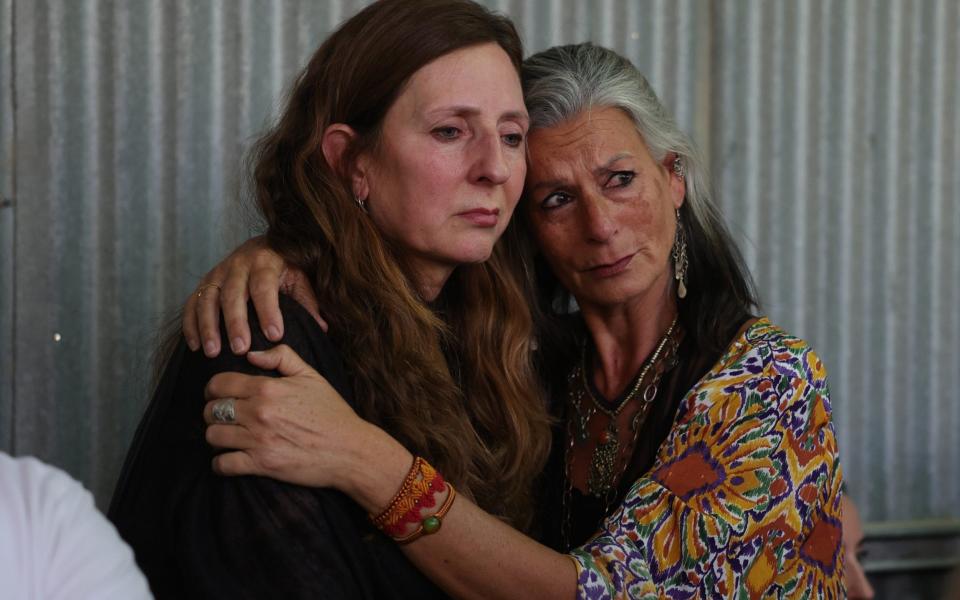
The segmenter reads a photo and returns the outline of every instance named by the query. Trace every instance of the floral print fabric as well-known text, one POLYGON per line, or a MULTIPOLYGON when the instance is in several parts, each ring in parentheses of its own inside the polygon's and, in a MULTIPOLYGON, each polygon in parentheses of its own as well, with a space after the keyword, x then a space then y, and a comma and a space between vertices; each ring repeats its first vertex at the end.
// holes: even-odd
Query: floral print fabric
POLYGON ((843 598, 840 540, 840 495, 841 477, 824 366, 808 345, 761 318, 738 337, 714 367, 684 398, 677 421, 659 451, 653 468, 633 485, 623 502, 605 521, 603 528, 592 540, 571 552, 578 566, 578 598, 843 598))

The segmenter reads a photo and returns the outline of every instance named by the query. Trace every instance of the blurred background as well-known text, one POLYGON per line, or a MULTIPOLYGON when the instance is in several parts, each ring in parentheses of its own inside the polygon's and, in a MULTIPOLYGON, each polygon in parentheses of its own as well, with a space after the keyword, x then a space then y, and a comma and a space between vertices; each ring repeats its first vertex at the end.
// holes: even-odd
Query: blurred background
MULTIPOLYGON (((952 565, 960 563, 960 184, 960 7, 956 0, 879 1, 488 0, 483 3, 514 18, 530 53, 555 44, 590 40, 617 50, 635 62, 709 159, 717 198, 759 283, 765 314, 816 347, 830 371, 834 413, 847 485, 866 522, 867 570, 881 598, 935 597, 952 565)), ((278 112, 286 88, 327 33, 367 2, 344 0, 0 0, 0 451, 35 455, 66 470, 92 490, 105 509, 131 437, 148 400, 155 335, 205 273, 228 249, 258 230, 257 220, 243 198, 245 152, 278 112)))

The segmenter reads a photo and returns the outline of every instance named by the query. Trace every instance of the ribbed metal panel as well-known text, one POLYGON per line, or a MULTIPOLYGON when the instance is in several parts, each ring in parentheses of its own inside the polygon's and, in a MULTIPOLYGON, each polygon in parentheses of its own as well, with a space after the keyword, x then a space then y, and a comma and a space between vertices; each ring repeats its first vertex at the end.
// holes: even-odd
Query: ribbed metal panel
MULTIPOLYGON (((760 285, 767 313, 818 348, 831 373, 835 411, 847 480, 870 520, 960 516, 960 398, 954 380, 960 365, 960 169, 959 7, 953 0, 869 2, 764 2, 493 0, 486 3, 514 17, 532 52, 559 43, 589 40, 612 47, 633 59, 711 160, 719 199, 760 285)), ((0 212, 0 448, 38 455, 71 471, 105 500, 147 396, 152 336, 212 263, 254 227, 249 211, 238 204, 244 152, 278 107, 283 91, 327 32, 365 3, 261 0, 98 2, 0 0, 0 194, 17 202, 0 212)))
POLYGON ((90 485, 101 502, 108 498, 122 457, 146 400, 154 335, 216 258, 249 233, 248 213, 238 202, 243 155, 255 133, 264 126, 287 83, 326 30, 352 8, 316 3, 232 2, 18 2, 14 2, 17 176, 15 297, 15 360, 13 435, 9 445, 17 454, 36 454, 61 466, 90 485))
POLYGON ((747 241, 744 248, 762 289, 766 308, 775 319, 814 343, 830 368, 835 411, 847 480, 871 519, 960 515, 960 396, 953 381, 960 368, 960 298, 956 284, 960 278, 960 180, 956 166, 958 155, 958 5, 954 1, 865 3, 839 2, 721 4, 716 19, 716 80, 711 153, 720 198, 726 213, 747 241))

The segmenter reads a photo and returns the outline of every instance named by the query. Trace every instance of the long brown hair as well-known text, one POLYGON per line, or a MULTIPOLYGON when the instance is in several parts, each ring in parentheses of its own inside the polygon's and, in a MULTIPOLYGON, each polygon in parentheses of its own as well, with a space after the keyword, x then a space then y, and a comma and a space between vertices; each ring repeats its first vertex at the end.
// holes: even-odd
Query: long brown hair
POLYGON ((549 447, 548 418, 531 363, 532 322, 526 289, 504 242, 498 243, 487 263, 458 266, 432 307, 421 300, 395 250, 353 200, 349 179, 326 163, 320 146, 325 128, 334 123, 348 124, 358 135, 346 153, 348 162, 364 150, 375 149, 384 117, 410 77, 422 66, 457 49, 492 42, 504 49, 519 72, 523 48, 512 22, 466 0, 380 0, 348 20, 321 45, 295 83, 279 123, 260 140, 253 156, 256 200, 268 224, 267 241, 288 262, 307 273, 353 381, 358 413, 388 431, 414 453, 422 455, 486 509, 522 527, 530 521, 531 484, 543 466, 549 447))

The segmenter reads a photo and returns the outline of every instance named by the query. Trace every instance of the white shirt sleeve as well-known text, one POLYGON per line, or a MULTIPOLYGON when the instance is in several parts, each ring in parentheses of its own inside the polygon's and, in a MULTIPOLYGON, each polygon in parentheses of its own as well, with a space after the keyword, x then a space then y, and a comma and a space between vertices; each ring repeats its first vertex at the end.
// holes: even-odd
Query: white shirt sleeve
POLYGON ((146 580, 135 564, 133 553, 106 518, 95 508, 92 495, 66 473, 32 458, 13 458, 0 452, 0 583, 0 596, 28 600, 116 599, 121 600, 152 598, 146 580))

